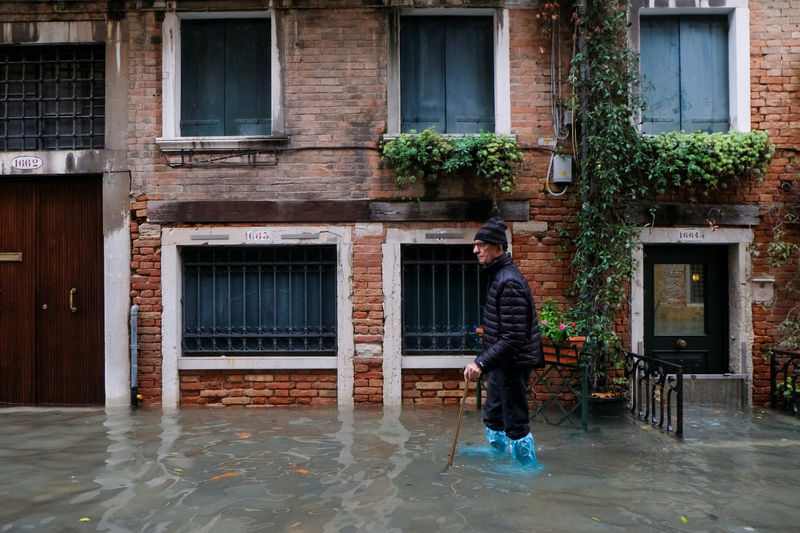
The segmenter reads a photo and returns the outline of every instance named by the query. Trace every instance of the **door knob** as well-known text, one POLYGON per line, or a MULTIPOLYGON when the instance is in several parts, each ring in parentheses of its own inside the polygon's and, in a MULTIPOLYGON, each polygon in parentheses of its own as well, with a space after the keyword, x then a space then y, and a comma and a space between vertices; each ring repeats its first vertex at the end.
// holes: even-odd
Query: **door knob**
POLYGON ((73 288, 70 290, 69 297, 69 306, 70 310, 72 313, 76 313, 78 309, 77 308, 74 304, 74 297, 77 292, 77 288, 73 288))
POLYGON ((43 304, 42 307, 43 310, 47 310, 48 309, 48 305, 47 304, 43 304))
POLYGON ((678 349, 683 349, 687 347, 687 342, 683 339, 678 339, 675 344, 678 349))

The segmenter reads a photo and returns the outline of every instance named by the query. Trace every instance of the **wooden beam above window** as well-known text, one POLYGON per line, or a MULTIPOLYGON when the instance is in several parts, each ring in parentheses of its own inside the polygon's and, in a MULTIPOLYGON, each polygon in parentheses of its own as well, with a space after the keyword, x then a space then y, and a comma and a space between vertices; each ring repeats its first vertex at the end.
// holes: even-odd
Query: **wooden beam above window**
MULTIPOLYGON (((492 216, 492 200, 470 200, 420 201, 323 200, 295 201, 152 201, 147 204, 148 221, 155 223, 269 223, 273 222, 314 223, 389 221, 403 222, 424 221, 482 221, 492 216)), ((501 217, 508 221, 529 221, 530 203, 528 199, 517 200, 504 200, 497 202, 501 217)))

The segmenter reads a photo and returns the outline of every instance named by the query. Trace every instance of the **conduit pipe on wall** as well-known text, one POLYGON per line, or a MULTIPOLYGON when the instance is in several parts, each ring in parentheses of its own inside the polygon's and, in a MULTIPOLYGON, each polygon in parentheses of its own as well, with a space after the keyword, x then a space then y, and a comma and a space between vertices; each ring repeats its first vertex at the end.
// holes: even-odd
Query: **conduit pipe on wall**
POLYGON ((136 408, 140 399, 138 392, 138 309, 138 305, 132 305, 130 312, 130 371, 131 393, 131 407, 136 408))

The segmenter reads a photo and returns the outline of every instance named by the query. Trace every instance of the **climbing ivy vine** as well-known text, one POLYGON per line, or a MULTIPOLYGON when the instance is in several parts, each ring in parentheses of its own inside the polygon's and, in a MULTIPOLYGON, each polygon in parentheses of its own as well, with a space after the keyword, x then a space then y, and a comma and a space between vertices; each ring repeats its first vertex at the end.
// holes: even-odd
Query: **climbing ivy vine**
POLYGON ((706 195, 738 179, 762 176, 774 149, 765 132, 716 134, 672 132, 652 137, 641 136, 636 126, 638 115, 645 104, 640 98, 637 57, 628 46, 628 0, 573 0, 542 3, 540 18, 565 20, 574 30, 576 50, 571 62, 570 81, 573 88, 572 104, 578 135, 573 139, 577 164, 577 198, 580 203, 569 230, 564 231, 575 251, 572 263, 575 276, 572 288, 576 312, 587 326, 587 352, 593 354, 592 385, 595 390, 613 390, 613 367, 619 367, 624 359, 614 325, 626 303, 634 268, 631 250, 636 245, 640 226, 625 207, 635 201, 690 187, 706 195))

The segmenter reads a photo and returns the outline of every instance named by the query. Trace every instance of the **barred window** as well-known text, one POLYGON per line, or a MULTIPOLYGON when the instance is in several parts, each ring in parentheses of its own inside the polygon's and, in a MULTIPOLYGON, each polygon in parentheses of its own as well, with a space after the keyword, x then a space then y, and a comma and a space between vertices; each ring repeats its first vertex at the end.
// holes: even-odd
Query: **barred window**
POLYGON ((475 328, 481 324, 482 309, 485 304, 486 283, 480 272, 480 266, 472 251, 472 245, 454 245, 409 244, 401 246, 402 278, 402 301, 403 355, 424 354, 436 355, 477 353, 480 349, 475 328))
POLYGON ((104 148, 105 92, 105 56, 103 44, 78 44, 74 45, 42 45, 32 46, 8 45, 0 46, 0 151, 33 150, 84 149, 104 148))
POLYGON ((226 247, 186 247, 181 250, 183 262, 183 355, 335 355, 337 349, 336 246, 294 246, 226 247))

